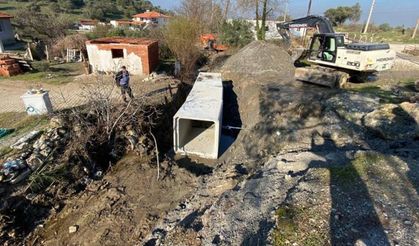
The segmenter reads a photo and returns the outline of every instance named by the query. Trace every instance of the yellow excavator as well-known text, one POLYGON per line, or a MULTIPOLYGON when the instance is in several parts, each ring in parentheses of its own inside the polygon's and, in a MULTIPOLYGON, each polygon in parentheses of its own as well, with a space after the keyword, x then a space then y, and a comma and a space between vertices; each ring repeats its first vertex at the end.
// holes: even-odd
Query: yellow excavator
POLYGON ((397 54, 390 48, 389 44, 381 43, 346 43, 344 34, 335 33, 330 21, 326 17, 313 15, 309 16, 277 24, 277 28, 282 37, 285 41, 290 42, 292 29, 314 29, 315 33, 311 39, 309 45, 301 54, 296 61, 306 60, 311 65, 308 67, 297 67, 295 74, 297 79, 303 81, 330 87, 343 87, 350 79, 358 81, 362 80, 375 73, 391 69, 397 54))

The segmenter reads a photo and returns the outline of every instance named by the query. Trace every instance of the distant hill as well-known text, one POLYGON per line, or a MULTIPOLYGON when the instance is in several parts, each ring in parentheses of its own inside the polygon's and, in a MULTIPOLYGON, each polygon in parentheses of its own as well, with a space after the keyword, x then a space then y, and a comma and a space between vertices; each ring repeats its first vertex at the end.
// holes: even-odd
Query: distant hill
POLYGON ((103 21, 107 21, 111 19, 118 19, 131 18, 132 15, 149 10, 156 10, 165 13, 167 13, 159 7, 152 4, 151 1, 145 0, 20 0, 16 1, 0 0, 0 12, 5 12, 13 14, 23 9, 29 9, 35 11, 49 11, 66 15, 75 19, 85 18, 94 19, 98 19, 103 21))

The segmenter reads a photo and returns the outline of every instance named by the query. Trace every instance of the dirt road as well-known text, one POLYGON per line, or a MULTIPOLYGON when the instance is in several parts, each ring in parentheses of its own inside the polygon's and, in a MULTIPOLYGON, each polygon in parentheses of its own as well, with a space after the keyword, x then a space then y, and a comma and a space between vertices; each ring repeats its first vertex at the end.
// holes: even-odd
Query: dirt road
MULTIPOLYGON (((49 95, 52 103, 55 110, 68 108, 80 105, 84 103, 86 99, 86 86, 113 86, 113 80, 111 76, 82 75, 75 78, 74 82, 59 85, 38 83, 34 82, 9 80, 0 80, 0 113, 7 112, 25 112, 25 107, 20 97, 29 89, 34 88, 42 88, 49 91, 49 95)), ((145 78, 141 76, 133 76, 131 79, 131 86, 135 94, 139 95, 141 94, 148 93, 167 87, 167 83, 161 82, 162 83, 141 82, 145 78)), ((116 98, 120 97, 119 89, 115 87, 112 95, 116 98)))

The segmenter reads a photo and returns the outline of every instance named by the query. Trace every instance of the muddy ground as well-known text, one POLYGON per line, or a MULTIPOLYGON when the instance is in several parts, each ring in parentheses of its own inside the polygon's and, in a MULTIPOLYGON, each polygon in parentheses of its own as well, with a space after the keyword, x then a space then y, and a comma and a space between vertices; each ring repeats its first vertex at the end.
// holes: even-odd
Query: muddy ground
MULTIPOLYGON (((224 130, 223 154, 218 161, 208 162, 192 157, 174 157, 167 147, 172 138, 168 133, 160 175, 161 179, 157 181, 157 170, 154 159, 144 159, 131 153, 114 165, 102 180, 91 181, 84 190, 65 200, 46 214, 23 240, 26 245, 415 245, 419 244, 419 213, 418 209, 419 165, 419 136, 406 139, 384 139, 375 131, 365 126, 364 117, 382 104, 409 101, 413 91, 411 82, 419 75, 417 71, 383 73, 379 81, 353 85, 349 89, 341 90, 328 89, 295 81, 272 81, 244 91, 236 81, 226 83, 227 95, 225 109, 226 115, 224 124, 243 127, 240 131, 224 130)), ((19 245, 22 241, 10 241, 10 244, 19 245)))
POLYGON ((197 177, 184 169, 174 166, 161 170, 162 179, 157 180, 157 168, 151 166, 136 155, 132 154, 127 156, 116 165, 106 176, 103 180, 95 182, 86 187, 85 191, 69 200, 60 212, 50 217, 45 225, 37 229, 26 243, 32 245, 133 245, 142 240, 153 227, 157 219, 164 216, 165 212, 176 208, 183 197, 190 195, 197 182, 197 177), (68 232, 71 226, 77 226, 77 232, 72 234, 68 232))

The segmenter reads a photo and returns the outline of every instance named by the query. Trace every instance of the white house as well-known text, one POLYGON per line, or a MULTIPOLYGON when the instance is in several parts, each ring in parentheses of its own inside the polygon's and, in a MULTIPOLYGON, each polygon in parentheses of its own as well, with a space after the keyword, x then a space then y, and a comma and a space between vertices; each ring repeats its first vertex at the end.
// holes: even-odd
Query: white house
POLYGON ((146 12, 134 15, 133 17, 133 21, 139 22, 143 22, 147 24, 148 25, 153 24, 159 26, 163 25, 167 23, 167 21, 170 17, 155 11, 146 11, 146 12))
POLYGON ((88 31, 90 31, 94 29, 100 22, 98 20, 88 19, 81 19, 79 25, 79 30, 88 31))
POLYGON ((118 28, 127 28, 131 30, 141 30, 146 24, 146 23, 141 21, 125 20, 111 20, 110 23, 113 27, 118 28))
MULTIPOLYGON (((266 39, 268 40, 283 39, 277 30, 277 26, 276 28, 277 23, 281 23, 281 21, 278 21, 266 20, 265 25, 266 32, 265 35, 266 39)), ((251 24, 251 30, 254 34, 256 40, 257 39, 256 26, 256 20, 244 20, 251 24)), ((259 20, 259 26, 261 26, 261 20, 259 20)))
POLYGON ((6 13, 0 12, 0 41, 4 44, 11 44, 15 42, 13 28, 11 24, 11 18, 13 18, 14 17, 6 13))

